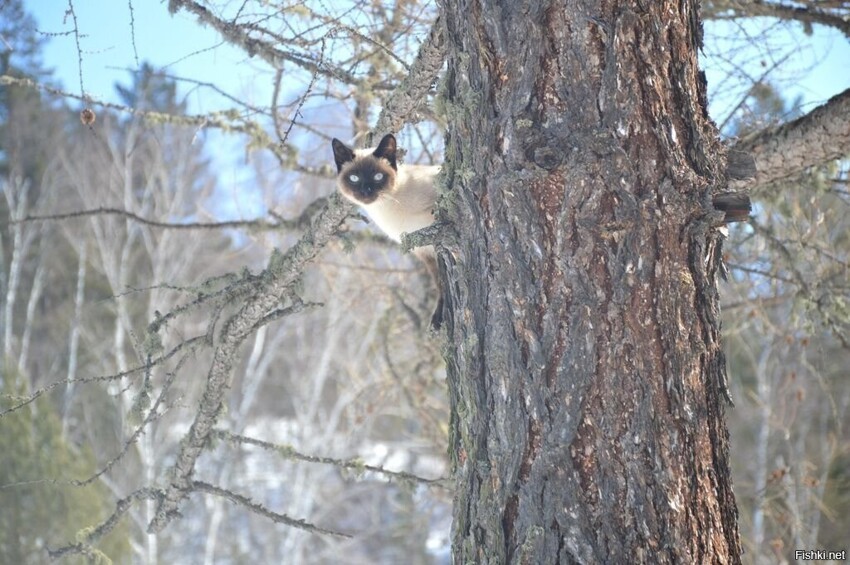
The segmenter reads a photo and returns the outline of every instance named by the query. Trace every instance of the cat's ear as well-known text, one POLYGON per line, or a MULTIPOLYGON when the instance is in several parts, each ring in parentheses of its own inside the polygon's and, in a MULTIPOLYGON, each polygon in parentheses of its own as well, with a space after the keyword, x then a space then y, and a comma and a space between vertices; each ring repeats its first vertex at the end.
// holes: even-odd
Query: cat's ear
POLYGON ((397 148, 395 137, 391 134, 387 134, 382 139, 378 146, 373 153, 374 158, 381 158, 385 159, 389 162, 393 169, 397 170, 396 154, 397 148))
POLYGON ((339 140, 335 138, 332 141, 332 146, 334 155, 334 159, 339 173, 345 164, 354 160, 355 156, 354 151, 339 140))

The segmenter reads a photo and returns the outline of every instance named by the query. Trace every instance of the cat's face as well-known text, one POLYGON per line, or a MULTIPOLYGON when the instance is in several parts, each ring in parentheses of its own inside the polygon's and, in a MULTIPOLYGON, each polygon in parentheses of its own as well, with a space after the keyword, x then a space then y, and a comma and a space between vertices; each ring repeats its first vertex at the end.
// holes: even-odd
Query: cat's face
POLYGON ((339 172, 337 182, 340 190, 344 196, 356 203, 367 205, 376 201, 381 195, 392 191, 394 187, 397 169, 396 160, 396 139, 389 133, 382 140, 374 152, 365 154, 358 154, 337 139, 332 139, 332 144, 335 161, 339 172))

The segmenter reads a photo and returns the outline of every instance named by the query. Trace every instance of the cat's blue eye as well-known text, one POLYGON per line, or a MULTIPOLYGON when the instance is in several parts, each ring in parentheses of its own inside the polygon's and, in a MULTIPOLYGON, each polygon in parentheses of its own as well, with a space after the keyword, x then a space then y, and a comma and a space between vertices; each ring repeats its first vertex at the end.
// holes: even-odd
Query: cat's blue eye
POLYGON ((358 175, 352 174, 350 176, 349 174, 349 179, 352 183, 356 183, 359 182, 360 178, 358 175))
POLYGON ((378 172, 380 173, 378 173, 374 175, 374 179, 375 181, 379 181, 383 179, 384 176, 383 173, 378 172))

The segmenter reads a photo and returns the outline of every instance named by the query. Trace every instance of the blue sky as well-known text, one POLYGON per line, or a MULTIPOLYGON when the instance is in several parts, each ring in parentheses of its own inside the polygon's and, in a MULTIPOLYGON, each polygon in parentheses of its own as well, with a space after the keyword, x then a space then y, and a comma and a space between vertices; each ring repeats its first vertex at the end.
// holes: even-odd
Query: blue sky
MULTIPOLYGON (((130 2, 115 0, 74 0, 74 6, 80 34, 83 85, 87 93, 97 99, 115 102, 114 83, 128 83, 129 72, 137 67, 136 52, 140 63, 148 61, 172 74, 201 81, 219 83, 236 96, 257 96, 257 74, 268 73, 261 64, 250 59, 242 52, 223 43, 216 31, 199 25, 193 16, 181 11, 171 17, 167 9, 167 2, 132 1, 134 24, 131 28, 130 2), (135 42, 130 30, 135 29, 135 42)), ((79 59, 74 35, 51 37, 44 51, 44 61, 65 89, 75 94, 80 94, 79 59)), ((65 32, 73 29, 71 16, 66 16, 68 0, 25 0, 26 9, 35 16, 40 31, 47 33, 65 32)), ((210 100, 198 94, 192 95, 188 86, 183 86, 182 93, 188 94, 191 112, 204 112, 228 106, 219 100, 210 100)))

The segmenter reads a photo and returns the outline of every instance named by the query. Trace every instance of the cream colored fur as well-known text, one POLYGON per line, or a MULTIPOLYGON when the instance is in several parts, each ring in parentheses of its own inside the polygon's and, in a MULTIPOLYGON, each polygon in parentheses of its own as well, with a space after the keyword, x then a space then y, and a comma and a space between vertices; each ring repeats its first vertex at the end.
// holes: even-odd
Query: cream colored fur
MULTIPOLYGON (((342 165, 339 176, 338 184, 341 194, 364 209, 375 224, 389 237, 400 243, 402 233, 411 233, 431 225, 434 221, 433 211, 438 197, 435 179, 440 170, 440 166, 400 165, 395 172, 386 160, 378 160, 377 169, 383 169, 388 176, 388 180, 383 190, 379 192, 376 200, 369 204, 364 204, 348 193, 342 179, 357 166, 359 158, 372 156, 375 148, 355 150, 355 159, 342 165)), ((434 246, 428 245, 414 249, 413 253, 423 262, 437 287, 438 302, 430 323, 431 328, 438 330, 442 322, 443 298, 434 246)))
MULTIPOLYGON (((342 190, 344 195, 364 209, 372 220, 384 233, 395 241, 400 242, 402 233, 410 233, 431 225, 434 221, 433 211, 438 195, 434 180, 441 166, 407 165, 399 165, 392 188, 383 192, 377 200, 370 204, 366 205, 350 197, 342 190)), ((375 148, 355 150, 355 155, 362 156, 372 155, 375 148)))
POLYGON ((437 199, 437 193, 433 179, 440 170, 440 166, 399 165, 393 189, 384 192, 376 201, 363 207, 369 216, 381 230, 391 238, 400 242, 402 233, 410 233, 431 225, 434 221, 433 209, 437 199))

